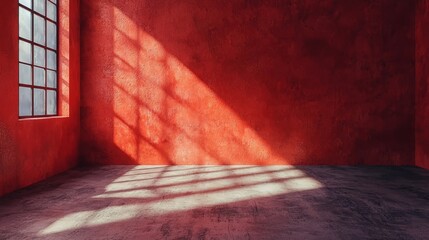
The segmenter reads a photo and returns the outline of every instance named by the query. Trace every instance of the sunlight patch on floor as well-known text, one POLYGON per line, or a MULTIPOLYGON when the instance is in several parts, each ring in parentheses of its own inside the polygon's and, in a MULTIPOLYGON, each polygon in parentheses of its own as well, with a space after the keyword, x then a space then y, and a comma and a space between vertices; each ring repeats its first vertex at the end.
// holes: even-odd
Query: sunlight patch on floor
POLYGON ((318 189, 324 187, 321 183, 308 176, 303 172, 291 166, 173 166, 143 167, 139 166, 134 168, 121 176, 105 187, 105 192, 92 198, 99 199, 111 199, 114 204, 99 210, 75 212, 67 215, 56 221, 39 233, 43 235, 123 221, 142 216, 156 216, 218 205, 282 195, 294 192, 318 189))

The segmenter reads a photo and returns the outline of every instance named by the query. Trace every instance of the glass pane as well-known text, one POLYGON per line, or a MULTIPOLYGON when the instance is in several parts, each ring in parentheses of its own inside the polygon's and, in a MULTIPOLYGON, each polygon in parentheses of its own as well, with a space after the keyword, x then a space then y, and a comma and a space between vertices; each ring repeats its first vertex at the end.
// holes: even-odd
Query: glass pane
POLYGON ((56 115, 57 113, 57 100, 56 91, 48 90, 47 93, 47 114, 50 115, 56 115))
POLYGON ((56 6, 52 3, 49 1, 47 3, 47 17, 54 21, 56 21, 57 13, 56 6))
POLYGON ((52 3, 57 4, 57 0, 51 0, 51 2, 54 2, 52 3))
POLYGON ((24 64, 20 63, 19 66, 19 83, 26 84, 32 85, 32 77, 31 70, 32 72, 31 66, 24 64))
POLYGON ((34 41, 42 45, 45 45, 45 20, 41 17, 34 15, 34 41))
POLYGON ((35 88, 34 91, 34 115, 39 115, 37 116, 44 115, 45 115, 45 90, 35 88))
POLYGON ((19 116, 31 116, 32 114, 32 93, 31 88, 19 87, 19 116))
POLYGON ((51 69, 56 70, 57 66, 57 57, 55 52, 48 50, 47 51, 47 67, 51 69))
POLYGON ((31 64, 32 62, 31 44, 21 40, 19 40, 19 61, 31 64))
POLYGON ((19 0, 19 3, 31 9, 32 8, 31 4, 31 0, 19 0))
POLYGON ((34 85, 39 86, 45 87, 45 70, 41 68, 35 67, 34 68, 34 85))
POLYGON ((47 0, 34 0, 34 10, 44 16, 45 14, 45 1, 47 0))
POLYGON ((52 23, 48 21, 47 24, 47 45, 48 47, 56 50, 57 48, 57 33, 56 24, 52 23))
POLYGON ((44 67, 45 65, 45 50, 43 48, 36 46, 34 46, 34 64, 38 66, 44 67))
POLYGON ((32 23, 30 10, 28 11, 21 7, 19 7, 19 36, 26 39, 31 40, 32 40, 32 28, 31 23, 32 23))
POLYGON ((57 88, 57 76, 56 72, 48 70, 47 71, 47 87, 53 88, 57 88))

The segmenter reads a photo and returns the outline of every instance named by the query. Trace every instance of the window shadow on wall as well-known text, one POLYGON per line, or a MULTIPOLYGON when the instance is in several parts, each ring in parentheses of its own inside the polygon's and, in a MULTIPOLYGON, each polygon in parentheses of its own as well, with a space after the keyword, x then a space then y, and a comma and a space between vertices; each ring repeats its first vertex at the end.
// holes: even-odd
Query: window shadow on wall
POLYGON ((315 5, 300 3, 270 1, 260 2, 234 1, 220 7, 211 1, 193 2, 145 1, 134 4, 101 1, 96 3, 83 3, 84 34, 82 64, 82 157, 90 163, 107 164, 384 164, 411 164, 413 153, 413 119, 414 83, 407 80, 414 75, 412 19, 414 5, 410 3, 394 3, 383 6, 354 2, 341 2, 336 5, 319 3, 315 5), (350 13, 363 15, 352 19, 364 19, 364 23, 350 19, 350 13), (393 14, 379 13, 384 8, 390 9, 393 14), (395 26, 395 33, 390 32, 390 26, 395 26), (339 9, 335 14, 328 9, 339 9), (356 11, 352 9, 366 9, 369 11, 356 11))

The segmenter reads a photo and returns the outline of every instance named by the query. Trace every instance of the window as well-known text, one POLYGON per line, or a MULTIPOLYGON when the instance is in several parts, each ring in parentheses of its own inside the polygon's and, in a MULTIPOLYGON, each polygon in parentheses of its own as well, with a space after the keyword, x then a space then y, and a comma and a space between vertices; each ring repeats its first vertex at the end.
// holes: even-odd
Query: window
POLYGON ((19 118, 32 117, 56 116, 58 111, 57 109, 58 101, 58 56, 58 0, 19 0, 19 118))

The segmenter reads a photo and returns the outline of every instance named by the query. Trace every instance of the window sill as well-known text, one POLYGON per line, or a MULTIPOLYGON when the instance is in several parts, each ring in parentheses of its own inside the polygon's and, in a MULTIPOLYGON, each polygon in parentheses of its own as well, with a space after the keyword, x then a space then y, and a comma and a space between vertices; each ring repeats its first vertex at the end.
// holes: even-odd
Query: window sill
POLYGON ((46 120, 51 120, 62 119, 66 119, 70 117, 68 116, 50 116, 46 117, 37 117, 21 118, 17 119, 20 121, 29 121, 46 120))

